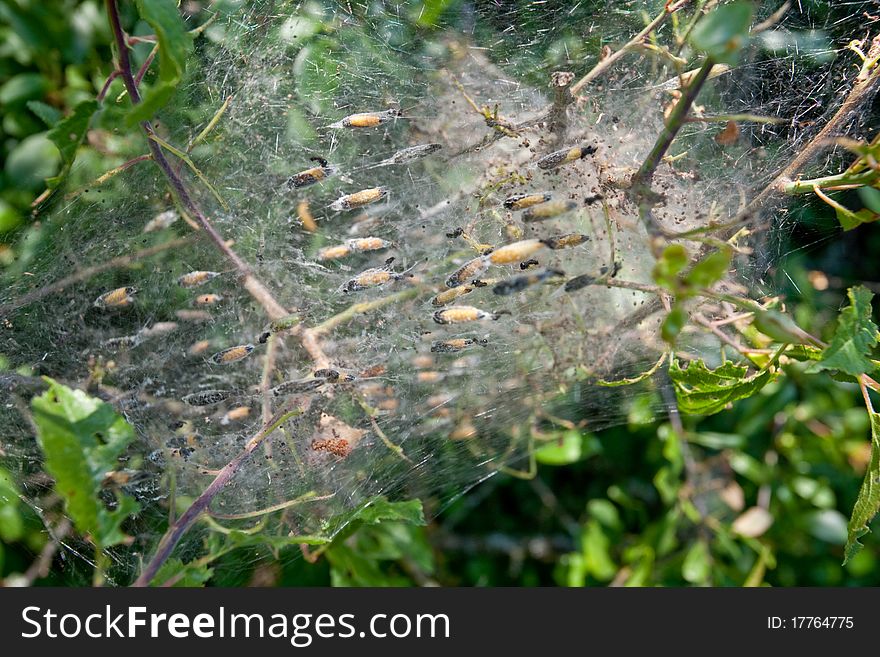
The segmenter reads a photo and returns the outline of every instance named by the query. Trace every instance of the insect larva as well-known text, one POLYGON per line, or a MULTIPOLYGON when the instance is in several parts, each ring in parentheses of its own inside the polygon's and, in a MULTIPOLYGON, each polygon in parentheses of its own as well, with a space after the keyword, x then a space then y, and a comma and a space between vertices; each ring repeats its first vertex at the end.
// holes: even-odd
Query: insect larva
POLYGON ((542 241, 551 249, 556 250, 580 245, 590 240, 590 237, 584 234, 571 233, 549 238, 542 241))
POLYGON ((181 309, 176 311, 175 312, 175 316, 182 321, 190 321, 197 322, 210 320, 213 317, 209 313, 203 310, 197 310, 181 309))
POLYGON ((322 248, 318 253, 318 259, 323 260, 338 259, 349 255, 354 252, 365 252, 384 249, 390 247, 392 242, 375 237, 367 237, 363 238, 355 238, 347 240, 345 244, 322 248))
POLYGON ((485 273, 488 269, 490 261, 484 256, 479 256, 467 262, 463 265, 450 276, 447 279, 445 283, 448 288, 454 288, 464 284, 467 281, 480 276, 485 273))
POLYGON ((503 202, 503 206, 507 209, 514 210, 522 210, 551 200, 552 194, 548 192, 541 193, 521 194, 509 197, 503 202))
POLYGON ((182 402, 188 405, 197 406, 204 406, 217 404, 229 398, 235 394, 235 390, 204 390, 194 393, 192 393, 181 398, 182 402))
POLYGON ((536 164, 538 168, 546 170, 551 170, 563 165, 586 157, 595 153, 599 149, 594 145, 582 144, 580 145, 563 149, 553 152, 539 159, 536 164))
POLYGON ((245 419, 250 416, 251 409, 247 406, 240 406, 229 410, 220 420, 220 424, 225 426, 233 422, 237 422, 245 419))
POLYGON ((438 353, 454 353, 463 350, 470 346, 475 345, 485 346, 489 343, 488 339, 472 338, 456 338, 447 340, 433 342, 431 348, 431 352, 438 353))
POLYGON ((168 210, 157 215, 144 226, 143 231, 145 233, 161 230, 169 227, 179 219, 179 214, 174 210, 168 210))
POLYGON ((193 271, 179 277, 177 281, 180 286, 187 288, 197 287, 203 285, 221 274, 220 272, 206 271, 193 271))
POLYGON ((360 291, 385 284, 389 282, 399 280, 411 274, 408 274, 416 265, 402 272, 395 272, 391 270, 389 266, 395 258, 389 258, 386 262, 386 266, 368 269, 362 272, 342 285, 339 289, 343 294, 360 291))
POLYGON ((436 152, 442 148, 441 144, 435 143, 429 143, 405 148, 395 153, 392 156, 372 166, 375 167, 404 164, 420 159, 436 152))
POLYGON ((497 265, 518 263, 525 260, 534 253, 545 246, 539 239, 527 239, 500 247, 487 256, 488 260, 493 264, 497 265))
POLYGON ((310 210, 309 201, 304 199, 297 204, 297 215, 302 225, 303 229, 309 232, 316 232, 318 228, 317 224, 310 210))
POLYGON ((210 360, 216 364, 230 364, 242 360, 251 354, 255 348, 253 344, 244 344, 225 349, 211 356, 210 360))
POLYGON ((540 283, 550 278, 557 277, 565 277, 564 272, 552 269, 548 269, 543 271, 523 274, 501 282, 497 284, 493 287, 493 293, 497 295, 506 296, 525 289, 530 286, 540 283))
POLYGON ((432 300, 432 305, 437 307, 447 305, 459 297, 468 294, 474 290, 476 286, 470 285, 460 285, 439 293, 432 300))
POLYGON ((276 397, 286 395, 310 392, 320 387, 325 384, 325 379, 309 378, 288 381, 284 382, 269 390, 276 397))
POLYGON ((288 189, 296 189, 301 188, 315 184, 324 180, 328 177, 336 173, 337 169, 329 164, 326 159, 319 157, 312 157, 311 160, 317 162, 318 166, 307 169, 291 176, 286 182, 288 189))
POLYGON ((502 314, 510 314, 505 311, 494 313, 486 311, 470 306, 453 306, 447 309, 436 311, 433 315, 434 321, 439 324, 454 324, 485 320, 497 320, 502 314))
POLYGON ((357 209, 378 201, 386 197, 388 193, 387 187, 378 187, 365 189, 339 198, 330 205, 330 210, 339 211, 357 209))
POLYGON ((205 305, 214 305, 222 301, 222 297, 217 294, 204 294, 198 296, 193 300, 193 304, 198 306, 205 305))
POLYGON ((133 295, 137 293, 137 288, 128 286, 114 289, 99 296, 94 302, 94 306, 98 308, 115 308, 129 306, 134 300, 133 295))
POLYGON ((402 115, 400 109, 390 109, 383 111, 373 111, 353 114, 345 117, 339 121, 332 124, 327 127, 336 129, 343 128, 361 128, 376 127, 402 115))
POLYGON ((314 372, 314 376, 317 378, 322 378, 331 383, 346 383, 355 381, 357 378, 355 374, 340 372, 337 370, 330 368, 322 368, 324 369, 319 369, 314 372))
POLYGON ((579 205, 573 201, 551 201, 534 206, 522 213, 521 218, 526 223, 551 219, 558 216, 576 209, 579 205))

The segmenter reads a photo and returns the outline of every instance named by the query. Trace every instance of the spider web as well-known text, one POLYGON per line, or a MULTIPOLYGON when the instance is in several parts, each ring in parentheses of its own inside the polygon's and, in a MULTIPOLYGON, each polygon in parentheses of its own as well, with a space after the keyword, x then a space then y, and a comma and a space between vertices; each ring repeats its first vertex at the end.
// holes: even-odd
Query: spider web
MULTIPOLYGON (((123 583, 158 538, 147 529, 178 500, 197 496, 283 401, 293 399, 305 409, 247 462, 211 505, 218 517, 250 514, 311 495, 313 499, 273 515, 266 532, 295 535, 327 533, 330 519, 377 496, 424 499, 433 512, 478 482, 527 458, 542 430, 562 421, 596 430, 624 421, 632 403, 646 399, 661 412, 656 379, 614 389, 596 383, 637 376, 653 367, 666 349, 658 330, 664 310, 651 292, 594 285, 566 292, 565 279, 606 275, 650 287, 654 262, 645 230, 622 184, 638 168, 659 133, 678 73, 668 60, 641 49, 629 53, 565 109, 565 126, 551 129, 545 113, 553 104, 552 72, 586 72, 603 46, 619 49, 663 7, 659 2, 452 3, 433 27, 420 27, 421 3, 218 3, 219 17, 198 42, 187 80, 155 124, 163 140, 187 145, 228 99, 215 131, 192 150, 192 158, 227 206, 177 162, 215 226, 280 301, 308 327, 329 327, 318 336, 327 363, 317 363, 293 335, 259 343, 268 321, 219 252, 179 219, 166 228, 144 232, 156 215, 177 209, 155 167, 142 163, 98 187, 87 153, 78 160, 68 190, 87 189, 57 204, 18 245, 19 260, 9 268, 0 307, 72 273, 183 237, 185 244, 88 277, 43 300, 6 312, 0 350, 14 367, 86 387, 114 404, 136 430, 137 440, 119 467, 141 473, 126 488, 144 507, 135 546, 112 550, 123 583), (508 296, 494 295, 492 283, 456 300, 498 317, 468 324, 436 324, 432 300, 453 270, 479 255, 472 243, 494 246, 573 233, 590 238, 576 247, 536 250, 537 267, 566 273, 508 296), (577 204, 575 209, 545 222, 528 223, 501 203, 510 196, 536 191, 577 204), (376 288, 341 295, 339 286, 393 257, 390 270, 412 274, 376 288), (306 380, 326 365, 355 380, 326 384, 308 393, 263 395, 284 382, 306 380), (318 250, 368 236, 388 241, 389 248, 322 262, 318 250), (595 145, 595 154, 550 171, 535 166, 542 155, 579 144, 595 145), (325 158, 337 171, 318 185, 290 190, 287 177, 316 165, 310 158, 325 158), (380 186, 388 196, 360 210, 334 211, 330 206, 339 196, 380 186), (348 114, 393 109, 401 115, 373 128, 329 128, 348 114), (117 310, 95 308, 96 297, 121 285, 137 287, 134 302, 117 310), (403 148, 437 142, 442 150, 409 163, 378 165, 403 148), (211 354, 243 343, 256 345, 251 356, 225 366, 211 362, 211 354), (176 280, 193 269, 221 272, 202 287, 185 289, 176 280), (433 342, 460 338, 482 341, 456 353, 432 353, 433 342), (464 96, 506 125, 521 126, 515 136, 500 135, 464 96), (192 406, 183 399, 217 389, 228 396, 218 404, 192 406), (217 304, 193 305, 202 294, 218 295, 217 304), (302 220, 304 201, 318 228, 302 220), (354 304, 376 304, 363 313, 354 304)), ((704 115, 752 113, 784 122, 741 121, 735 144, 717 143, 725 123, 697 122, 687 124, 654 179, 665 199, 655 212, 663 227, 684 231, 731 219, 834 113, 851 84, 854 59, 846 44, 866 31, 868 3, 794 3, 779 22, 752 39, 739 64, 710 81, 698 101, 704 115)), ((798 224, 781 208, 773 208, 723 285, 754 298, 774 291, 765 274, 798 224)), ((6 466, 26 483, 41 465, 19 389, 0 410, 6 466)), ((696 355, 707 354, 714 338, 697 335, 679 347, 696 355)), ((481 275, 492 280, 522 275, 518 260, 481 275)), ((121 151, 138 147, 137 137, 110 135, 121 151)), ((195 531, 178 554, 197 554, 202 538, 195 531)), ((845 133, 862 137, 861 117, 853 118, 845 133)), ((656 31, 660 43, 672 42, 667 23, 656 31)), ((839 160, 832 150, 817 171, 839 160)), ((756 21, 766 19, 778 7, 764 7, 756 21)))

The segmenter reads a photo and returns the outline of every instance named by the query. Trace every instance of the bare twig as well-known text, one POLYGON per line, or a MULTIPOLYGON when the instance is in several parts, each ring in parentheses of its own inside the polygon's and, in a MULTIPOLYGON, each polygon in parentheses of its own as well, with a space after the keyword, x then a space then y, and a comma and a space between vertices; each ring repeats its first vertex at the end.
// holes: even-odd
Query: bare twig
POLYGON ((213 480, 166 532, 160 541, 155 554, 134 583, 137 588, 149 585, 161 566, 168 558, 177 544, 185 533, 208 508, 213 500, 231 480, 258 447, 280 426, 291 417, 299 414, 299 410, 292 410, 292 401, 274 415, 271 422, 267 424, 249 440, 242 452, 224 466, 213 480))
POLYGON ((665 20, 669 15, 681 7, 681 3, 667 3, 667 5, 661 13, 657 16, 641 31, 631 39, 628 43, 599 62, 582 78, 570 87, 570 94, 576 95, 588 84, 597 78, 620 59, 630 48, 637 44, 639 44, 665 20))

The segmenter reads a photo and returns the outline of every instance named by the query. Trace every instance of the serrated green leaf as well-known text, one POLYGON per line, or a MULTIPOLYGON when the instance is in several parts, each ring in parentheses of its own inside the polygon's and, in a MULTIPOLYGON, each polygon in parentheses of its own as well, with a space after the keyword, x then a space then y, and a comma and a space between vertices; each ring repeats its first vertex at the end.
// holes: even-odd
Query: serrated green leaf
POLYGON ((848 524, 844 564, 854 557, 864 546, 858 539, 870 532, 868 525, 880 510, 880 414, 870 412, 872 449, 870 461, 848 524))
POLYGON ((677 243, 666 247, 655 265, 653 272, 653 278, 656 283, 661 286, 671 290, 676 291, 679 286, 678 274, 687 266, 688 260, 688 255, 686 249, 677 243))
POLYGON ((696 49, 705 53, 717 62, 731 64, 736 62, 740 52, 749 37, 749 30, 753 14, 753 3, 743 0, 720 6, 705 16, 697 23, 690 36, 691 45, 696 49))
POLYGON ((76 157, 76 152, 86 136, 91 118, 100 106, 96 100, 87 100, 78 104, 70 115, 61 120, 47 133, 47 137, 55 144, 61 154, 62 164, 60 171, 57 175, 46 180, 47 187, 52 190, 60 186, 68 174, 76 157))
POLYGON ((676 358, 668 370, 673 383, 680 411, 687 414, 710 415, 721 411, 731 402, 751 396, 778 377, 778 372, 768 370, 752 375, 748 375, 748 368, 728 361, 713 370, 708 368, 702 360, 691 361, 686 368, 682 368, 676 358))
POLYGON ((49 388, 43 395, 34 398, 31 403, 37 430, 37 441, 45 457, 45 469, 55 480, 55 489, 64 501, 66 510, 79 531, 89 535, 97 547, 104 548, 123 542, 126 538, 120 527, 127 517, 138 511, 139 506, 132 498, 120 492, 116 492, 117 502, 115 510, 109 511, 99 499, 105 473, 118 467, 118 458, 133 438, 133 429, 111 406, 78 390, 72 389, 46 378, 49 388))
POLYGON ((878 344, 878 329, 872 320, 872 302, 873 293, 863 286, 857 286, 847 290, 850 304, 841 311, 838 317, 838 324, 832 341, 823 351, 821 360, 810 365, 806 372, 813 373, 824 370, 837 370, 853 376, 857 376, 876 370, 875 366, 869 356, 872 349, 878 344))
POLYGON ((686 311, 680 305, 676 305, 670 311, 664 320, 661 326, 661 333, 663 340, 673 345, 678 335, 688 321, 688 316, 686 311))
POLYGON ((877 213, 868 208, 863 208, 858 211, 852 211, 842 206, 834 207, 836 217, 842 228, 846 231, 852 230, 863 224, 876 222, 880 218, 880 214, 877 213))
POLYGON ((33 100, 29 100, 26 104, 29 109, 45 123, 47 127, 53 127, 62 117, 62 113, 57 109, 41 101, 33 100))
POLYGON ((153 586, 161 586, 173 579, 173 582, 167 586, 178 587, 202 587, 213 577, 213 569, 208 564, 197 561, 186 563, 177 558, 169 558, 158 571, 151 584, 153 586))
POLYGON ((720 250, 708 255, 694 266, 686 276, 685 281, 688 285, 698 289, 708 288, 723 278, 729 268, 731 259, 731 252, 728 250, 720 250))
POLYGON ((389 502, 384 496, 378 496, 368 500, 355 509, 338 515, 331 519, 327 526, 327 534, 334 538, 334 542, 351 535, 362 525, 374 525, 384 521, 396 521, 419 525, 426 524, 421 501, 417 499, 400 502, 389 502))
POLYGON ((138 13, 153 29, 158 40, 159 50, 159 71, 158 78, 147 91, 142 94, 141 102, 133 106, 127 118, 129 125, 148 120, 168 102, 182 79, 185 71, 187 58, 192 50, 194 42, 186 29, 175 0, 137 0, 138 13))

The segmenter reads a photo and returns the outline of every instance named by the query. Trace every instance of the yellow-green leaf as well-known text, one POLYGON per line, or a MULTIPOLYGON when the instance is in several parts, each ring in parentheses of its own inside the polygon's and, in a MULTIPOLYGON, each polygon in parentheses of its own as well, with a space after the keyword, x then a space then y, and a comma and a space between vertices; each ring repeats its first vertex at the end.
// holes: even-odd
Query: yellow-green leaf
POLYGON ((689 414, 710 415, 721 411, 731 402, 751 396, 777 377, 778 372, 767 370, 749 376, 747 366, 741 366, 729 361, 714 369, 709 369, 701 359, 691 362, 683 369, 676 358, 669 368, 669 374, 673 383, 680 412, 689 414))
POLYGON ((122 522, 139 509, 138 504, 127 495, 117 491, 117 504, 113 511, 107 510, 100 497, 102 482, 106 473, 118 467, 118 458, 133 438, 133 429, 110 405, 79 390, 71 389, 46 377, 49 388, 43 395, 34 398, 31 403, 37 430, 37 441, 45 457, 45 468, 55 481, 55 489, 64 501, 66 510, 79 531, 90 536, 97 547, 105 548, 122 542, 127 538, 121 529, 122 522))

